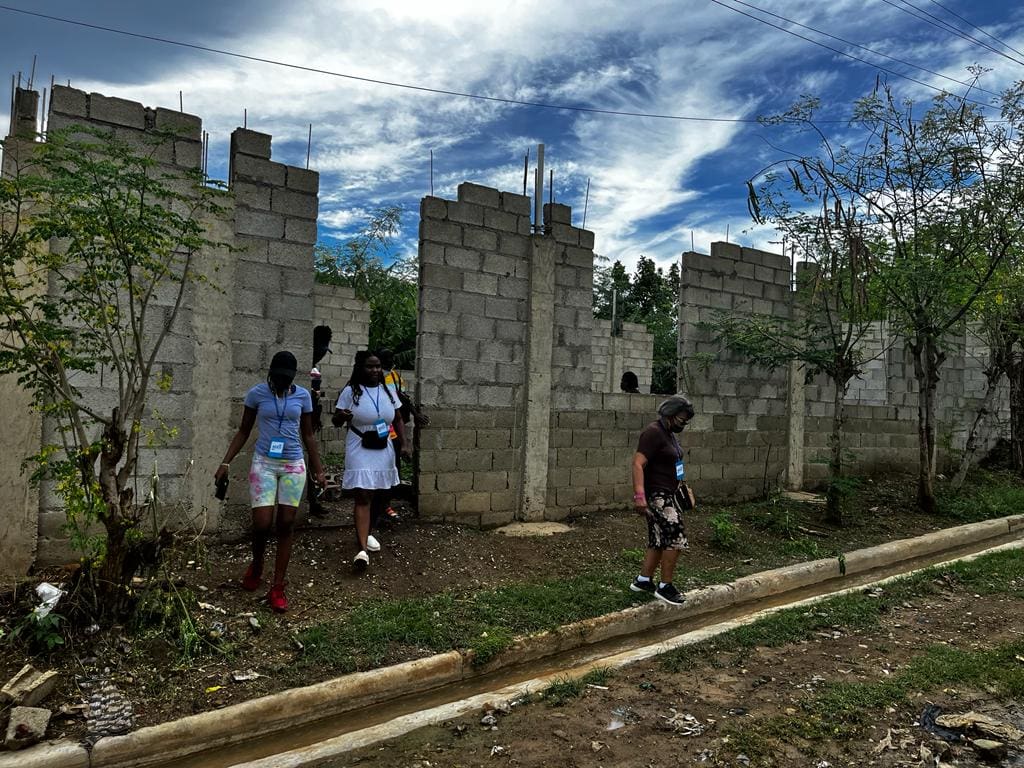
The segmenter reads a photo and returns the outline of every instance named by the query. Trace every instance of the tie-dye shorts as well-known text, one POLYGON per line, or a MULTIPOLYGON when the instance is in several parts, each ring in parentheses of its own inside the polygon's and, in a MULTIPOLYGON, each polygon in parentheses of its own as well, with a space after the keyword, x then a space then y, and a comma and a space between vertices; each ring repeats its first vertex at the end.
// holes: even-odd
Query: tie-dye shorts
POLYGON ((275 459, 254 453, 249 475, 249 484, 251 504, 252 508, 263 507, 271 507, 277 504, 282 506, 297 507, 301 499, 306 480, 306 466, 303 458, 293 459, 275 459))

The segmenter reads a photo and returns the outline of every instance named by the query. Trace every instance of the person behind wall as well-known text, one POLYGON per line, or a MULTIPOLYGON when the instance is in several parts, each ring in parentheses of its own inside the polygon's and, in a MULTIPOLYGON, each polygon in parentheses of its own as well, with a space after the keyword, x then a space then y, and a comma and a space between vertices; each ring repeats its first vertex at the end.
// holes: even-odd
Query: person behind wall
POLYGON ((658 418, 641 432, 632 465, 635 511, 647 519, 648 543, 640 573, 629 586, 632 591, 650 593, 667 605, 681 605, 685 599, 672 582, 680 551, 688 546, 683 516, 684 512, 694 507, 693 494, 685 483, 685 468, 678 436, 694 415, 693 405, 685 398, 674 396, 662 402, 658 409, 658 418), (660 565, 660 581, 655 584, 654 575, 660 565))
POLYGON ((268 594, 268 602, 274 612, 285 612, 288 608, 285 578, 293 544, 295 518, 306 480, 306 468, 303 456, 303 445, 308 453, 313 475, 322 488, 325 478, 312 423, 313 405, 309 391, 293 383, 297 369, 297 360, 291 352, 281 350, 273 356, 266 381, 256 385, 247 392, 240 426, 233 438, 215 475, 215 480, 220 484, 227 477, 231 462, 247 443, 254 424, 259 429, 249 474, 249 487, 252 510, 252 560, 242 580, 242 588, 254 592, 262 586, 265 549, 276 516, 277 547, 272 585, 268 594))
MULTIPOLYGON (((378 350, 377 355, 381 363, 384 384, 397 394, 399 398, 399 416, 402 422, 404 434, 408 435, 408 428, 411 418, 411 413, 403 395, 405 391, 405 382, 400 373, 394 366, 394 353, 388 347, 378 350)), ((394 488, 374 492, 371 502, 371 531, 376 530, 383 518, 395 522, 399 517, 396 511, 392 508, 391 503, 394 493, 394 488)), ((395 462, 400 478, 401 474, 402 452, 396 449, 395 454, 395 462)), ((393 429, 392 440, 397 439, 397 434, 393 429)))
POLYGON ((338 397, 332 422, 335 426, 350 425, 346 441, 345 468, 342 481, 342 488, 354 491, 355 498, 354 509, 357 551, 352 563, 354 572, 364 572, 369 563, 369 552, 380 551, 380 544, 370 532, 371 521, 370 508, 371 496, 374 491, 389 489, 398 484, 399 479, 394 454, 395 450, 405 452, 403 423, 398 415, 399 400, 391 388, 384 384, 380 358, 368 351, 361 351, 356 354, 351 378, 338 397), (389 439, 393 429, 397 439, 389 439))
POLYGON ((625 371, 622 375, 620 382, 620 390, 626 393, 640 393, 638 377, 633 371, 625 371))

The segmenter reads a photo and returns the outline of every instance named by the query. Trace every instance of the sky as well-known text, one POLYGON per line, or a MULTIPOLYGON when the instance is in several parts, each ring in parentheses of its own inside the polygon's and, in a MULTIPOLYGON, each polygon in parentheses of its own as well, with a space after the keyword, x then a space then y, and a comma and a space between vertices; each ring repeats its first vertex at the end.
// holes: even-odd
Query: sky
MULTIPOLYGON (((453 200, 459 183, 468 181, 522 193, 524 156, 545 143, 545 169, 554 172, 554 199, 573 208, 573 223, 596 232, 595 252, 632 268, 643 254, 665 267, 693 246, 702 253, 720 239, 779 252, 774 231, 751 223, 746 204, 746 182, 786 151, 806 151, 805 138, 758 124, 757 118, 780 113, 804 95, 819 96, 829 136, 841 139, 853 100, 868 93, 882 76, 900 96, 924 103, 942 89, 962 94, 971 64, 988 68, 974 97, 986 101, 1024 75, 1024 4, 995 0, 686 0, 671 2, 576 0, 569 2, 454 0, 289 0, 177 0, 163 3, 114 0, 1 0, 10 7, 316 69, 404 85, 555 105, 560 109, 516 105, 378 84, 221 55, 0 10, 0 71, 27 79, 35 56, 35 83, 40 90, 54 78, 78 88, 176 109, 181 94, 185 111, 201 116, 210 137, 210 174, 225 178, 230 132, 241 124, 273 135, 273 159, 304 166, 312 122, 311 167, 321 173, 319 234, 326 241, 350 238, 378 207, 396 205, 404 211, 394 254, 416 254, 419 201, 430 193, 453 200), (634 116, 581 111, 570 107, 666 116, 634 116)), ((0 127, 9 124, 9 100, 1 100, 0 127)))

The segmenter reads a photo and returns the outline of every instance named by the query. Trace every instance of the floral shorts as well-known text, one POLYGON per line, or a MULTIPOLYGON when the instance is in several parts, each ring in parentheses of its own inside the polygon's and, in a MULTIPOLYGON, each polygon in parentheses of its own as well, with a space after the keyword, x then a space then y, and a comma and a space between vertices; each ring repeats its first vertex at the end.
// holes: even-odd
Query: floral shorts
POLYGON ((654 490, 648 496, 647 522, 648 526, 648 548, 661 550, 670 549, 679 550, 689 548, 684 524, 682 504, 677 494, 666 491, 654 490))
POLYGON ((277 504, 290 507, 299 507, 306 480, 306 466, 303 458, 293 459, 276 459, 254 453, 249 475, 249 485, 251 504, 252 508, 263 507, 271 507, 277 504))

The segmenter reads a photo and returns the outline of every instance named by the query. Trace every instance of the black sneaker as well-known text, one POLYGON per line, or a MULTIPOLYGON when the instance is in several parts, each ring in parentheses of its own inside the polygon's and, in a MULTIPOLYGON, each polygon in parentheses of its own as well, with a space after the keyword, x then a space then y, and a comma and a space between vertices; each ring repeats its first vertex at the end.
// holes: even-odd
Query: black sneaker
POLYGON ((663 587, 659 587, 654 590, 655 597, 666 604, 678 606, 685 602, 685 597, 676 589, 672 583, 666 583, 663 587))
POLYGON ((634 578, 629 587, 632 592, 655 594, 656 589, 656 585, 651 578, 644 581, 640 581, 639 578, 634 578))

